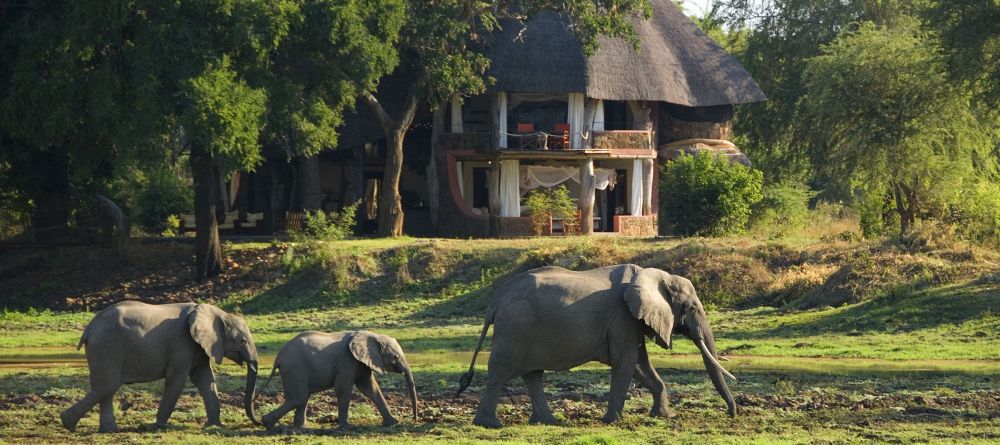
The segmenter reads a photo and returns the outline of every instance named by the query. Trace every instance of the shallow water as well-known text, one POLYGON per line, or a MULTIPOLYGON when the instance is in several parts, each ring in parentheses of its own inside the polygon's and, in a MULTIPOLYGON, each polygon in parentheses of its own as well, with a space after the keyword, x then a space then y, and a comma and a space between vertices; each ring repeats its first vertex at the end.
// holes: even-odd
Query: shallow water
MULTIPOLYGON (((894 374, 949 374, 1000 375, 1000 361, 980 360, 893 360, 853 358, 745 356, 733 355, 722 365, 734 373, 744 372, 842 375, 853 374, 889 375, 894 374)), ((0 371, 23 371, 59 367, 85 367, 86 361, 83 352, 70 347, 49 347, 21 349, 0 349, 0 371)), ((408 360, 418 372, 421 367, 449 365, 459 365, 464 368, 471 358, 471 352, 423 352, 407 354, 408 360)), ((702 370, 704 366, 700 354, 670 354, 662 353, 651 356, 654 366, 659 369, 702 370)), ((265 354, 260 357, 262 367, 269 367, 273 362, 275 354, 265 354)), ((477 364, 482 367, 488 363, 489 353, 484 351, 477 360, 477 364)), ((580 367, 586 369, 601 368, 606 366, 592 361, 580 367)))

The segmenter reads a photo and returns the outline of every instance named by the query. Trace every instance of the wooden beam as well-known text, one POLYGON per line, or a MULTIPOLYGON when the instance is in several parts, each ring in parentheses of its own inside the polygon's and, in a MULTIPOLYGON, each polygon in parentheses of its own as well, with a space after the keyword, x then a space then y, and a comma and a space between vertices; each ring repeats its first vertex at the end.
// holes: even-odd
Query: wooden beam
POLYGON ((592 159, 588 159, 580 162, 580 193, 578 205, 581 217, 580 225, 581 229, 581 234, 588 235, 593 233, 593 209, 595 197, 595 187, 594 164, 592 159))

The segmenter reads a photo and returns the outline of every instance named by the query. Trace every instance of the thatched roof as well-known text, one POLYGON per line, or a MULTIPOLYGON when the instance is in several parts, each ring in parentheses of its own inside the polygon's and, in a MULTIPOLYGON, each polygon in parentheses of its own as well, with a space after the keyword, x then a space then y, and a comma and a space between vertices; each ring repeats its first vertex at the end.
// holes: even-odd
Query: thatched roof
POLYGON ((636 20, 635 26, 642 45, 638 53, 623 40, 601 37, 599 50, 589 58, 584 56, 580 42, 569 28, 567 17, 554 13, 540 13, 524 25, 514 21, 503 21, 503 30, 491 36, 487 53, 491 61, 490 75, 498 80, 491 90, 496 91, 560 93, 581 92, 590 97, 608 100, 651 100, 698 107, 764 101, 766 97, 757 84, 740 64, 701 30, 670 0, 651 0, 653 14, 649 20, 636 20))

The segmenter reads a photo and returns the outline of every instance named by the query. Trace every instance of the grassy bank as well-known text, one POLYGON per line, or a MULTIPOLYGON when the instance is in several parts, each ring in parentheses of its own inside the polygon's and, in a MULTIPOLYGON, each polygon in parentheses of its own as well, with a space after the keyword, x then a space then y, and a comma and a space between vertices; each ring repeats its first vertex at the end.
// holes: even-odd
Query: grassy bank
MULTIPOLYGON (((140 271, 178 262, 168 246, 148 246, 141 265, 125 262, 134 295, 153 294, 157 286, 180 299, 185 295, 245 313, 264 358, 264 373, 280 345, 302 330, 372 329, 395 336, 410 356, 424 403, 419 421, 382 429, 373 406, 358 399, 352 408, 353 431, 336 431, 333 395, 317 394, 311 407, 309 430, 268 437, 247 423, 238 407, 241 370, 232 364, 221 367, 220 389, 225 395, 224 421, 230 429, 200 430, 204 411, 193 387, 184 394, 170 430, 150 433, 138 431, 153 420, 161 383, 133 385, 120 392, 119 423, 128 432, 115 436, 96 435, 96 412, 82 421, 79 434, 68 434, 58 426, 57 413, 84 394, 87 373, 75 344, 92 314, 81 311, 19 310, 0 313, 0 440, 15 442, 162 442, 171 443, 246 442, 250 435, 254 443, 387 442, 667 443, 707 441, 733 443, 896 441, 900 442, 945 441, 990 443, 1000 438, 1000 316, 1000 287, 995 253, 970 247, 893 242, 776 243, 743 239, 660 241, 596 238, 529 240, 365 240, 290 246, 259 244, 229 246, 239 266, 219 280, 195 289, 172 287, 152 275, 146 288, 140 271), (512 381, 499 415, 510 426, 497 431, 470 425, 485 374, 485 358, 470 392, 455 400, 450 396, 475 344, 490 284, 510 273, 548 263, 581 269, 620 262, 662 267, 691 277, 707 305, 720 348, 733 359, 726 365, 740 380, 733 387, 743 415, 729 420, 689 341, 678 339, 672 352, 650 345, 655 364, 669 387, 674 419, 651 419, 644 414, 651 404, 648 394, 633 387, 623 423, 610 426, 600 424, 609 377, 605 367, 590 364, 573 371, 546 374, 551 406, 567 427, 527 426, 529 405, 522 381, 512 381)), ((399 375, 380 378, 397 412, 403 410, 405 397, 399 375)), ((261 396, 262 413, 281 403, 275 382, 261 396)), ((84 299, 63 282, 64 291, 48 285, 48 295, 84 299)), ((27 294, 33 291, 12 284, 19 277, 0 280, 0 285, 27 294)), ((109 283, 102 292, 104 296, 127 292, 109 283)), ((64 252, 61 258, 42 260, 72 264, 76 259, 64 252)), ((3 257, 0 262, 8 268, 18 260, 3 257)))

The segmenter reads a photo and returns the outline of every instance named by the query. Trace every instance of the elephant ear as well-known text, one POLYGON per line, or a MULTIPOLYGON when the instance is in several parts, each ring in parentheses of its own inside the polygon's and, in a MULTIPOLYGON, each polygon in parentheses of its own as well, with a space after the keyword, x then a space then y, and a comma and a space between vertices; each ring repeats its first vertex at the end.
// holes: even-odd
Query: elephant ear
POLYGON ((353 336, 349 345, 352 355, 358 360, 373 370, 380 375, 385 372, 385 361, 382 354, 383 346, 377 337, 370 332, 366 331, 358 331, 353 336))
POLYGON ((642 322, 656 333, 656 342, 662 347, 671 348, 671 338, 674 322, 674 315, 666 295, 662 294, 665 290, 663 276, 665 272, 652 268, 642 269, 637 275, 633 283, 628 286, 623 296, 631 314, 642 322))
POLYGON ((218 364, 222 364, 224 346, 223 342, 225 326, 217 308, 210 305, 198 304, 188 316, 190 333, 195 342, 199 344, 204 350, 208 356, 218 364))

